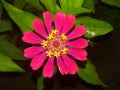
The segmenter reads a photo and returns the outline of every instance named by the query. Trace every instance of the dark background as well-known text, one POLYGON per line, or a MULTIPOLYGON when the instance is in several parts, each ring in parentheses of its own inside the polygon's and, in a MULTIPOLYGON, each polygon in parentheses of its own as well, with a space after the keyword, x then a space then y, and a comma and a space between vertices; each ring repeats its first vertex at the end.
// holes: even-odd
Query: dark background
MULTIPOLYGON (((105 88, 101 86, 96 86, 88 84, 81 80, 77 75, 73 76, 62 76, 58 73, 59 74, 54 75, 54 77, 50 79, 45 79, 44 82, 45 87, 44 90, 120 90, 120 58, 119 60, 120 52, 120 19, 119 15, 120 15, 119 9, 114 7, 108 6, 102 3, 96 6, 96 12, 94 16, 93 14, 93 17, 104 20, 112 24, 114 28, 114 30, 106 35, 98 37, 92 40, 94 43, 94 48, 88 48, 89 57, 91 61, 95 66, 98 73, 101 79, 101 80, 109 87, 105 88)), ((32 71, 30 67, 29 66, 29 61, 24 62, 22 61, 17 61, 16 63, 22 67, 27 72, 23 73, 0 73, 0 90, 37 90, 37 79, 38 75, 41 75, 41 73, 32 71)), ((17 37, 19 38, 17 39, 21 39, 21 35, 17 37)), ((18 29, 15 24, 15 30, 16 28, 18 29)), ((20 33, 19 31, 16 33, 20 33)))

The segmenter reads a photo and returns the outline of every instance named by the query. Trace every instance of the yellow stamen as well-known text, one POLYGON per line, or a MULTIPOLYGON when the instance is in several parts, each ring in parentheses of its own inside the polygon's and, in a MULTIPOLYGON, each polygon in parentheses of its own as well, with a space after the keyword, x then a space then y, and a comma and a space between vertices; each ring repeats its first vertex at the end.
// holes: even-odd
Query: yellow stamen
POLYGON ((59 31, 55 30, 52 30, 52 35, 57 35, 55 34, 59 31))
POLYGON ((66 40, 67 38, 68 37, 64 34, 61 35, 61 36, 63 40, 66 40))
POLYGON ((67 54, 68 49, 66 48, 64 48, 60 51, 64 54, 67 54))
POLYGON ((54 35, 53 34, 49 34, 47 38, 50 39, 54 38, 54 35))
POLYGON ((54 54, 53 53, 52 51, 46 51, 47 56, 50 57, 54 54))
POLYGON ((56 57, 60 56, 60 52, 54 52, 54 56, 56 57))
POLYGON ((44 47, 46 47, 48 43, 48 41, 42 40, 44 41, 40 44, 44 47))

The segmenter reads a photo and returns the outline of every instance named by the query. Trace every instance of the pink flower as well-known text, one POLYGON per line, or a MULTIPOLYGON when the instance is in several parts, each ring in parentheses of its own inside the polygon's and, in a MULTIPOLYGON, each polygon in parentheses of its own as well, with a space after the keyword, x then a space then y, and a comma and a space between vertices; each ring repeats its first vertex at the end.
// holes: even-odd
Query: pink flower
POLYGON ((56 62, 59 70, 62 75, 69 74, 76 74, 77 70, 78 72, 78 67, 73 58, 74 58, 81 61, 85 61, 87 56, 87 52, 83 49, 86 48, 88 45, 88 41, 84 38, 80 36, 83 36, 86 32, 86 30, 84 26, 82 25, 77 26, 74 28, 73 28, 75 21, 75 16, 74 16, 71 14, 67 15, 64 13, 60 12, 56 13, 54 20, 54 23, 52 23, 52 17, 50 12, 47 11, 43 13, 44 23, 39 19, 37 18, 33 21, 32 25, 35 31, 33 32, 28 31, 24 33, 23 37, 22 38, 23 41, 34 45, 31 47, 26 48, 24 51, 24 56, 27 58, 32 58, 30 65, 33 70, 38 70, 44 63, 43 72, 43 76, 46 77, 52 77, 54 72, 54 62, 56 62))

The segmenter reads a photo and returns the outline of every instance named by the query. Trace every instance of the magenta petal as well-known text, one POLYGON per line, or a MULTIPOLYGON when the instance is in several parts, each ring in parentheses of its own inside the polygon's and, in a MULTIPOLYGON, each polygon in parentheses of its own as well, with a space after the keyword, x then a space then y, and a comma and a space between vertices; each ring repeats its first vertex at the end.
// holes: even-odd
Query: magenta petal
POLYGON ((71 14, 69 14, 66 18, 65 24, 63 28, 62 33, 67 34, 67 32, 69 32, 70 28, 71 30, 74 25, 75 21, 75 16, 74 16, 71 14))
POLYGON ((47 29, 48 33, 51 33, 52 27, 52 16, 50 12, 47 11, 43 13, 44 22, 47 29))
POLYGON ((87 52, 85 50, 78 48, 69 48, 68 53, 74 57, 75 58, 82 61, 85 61, 87 56, 87 52))
POLYGON ((65 25, 66 15, 64 13, 60 12, 58 12, 55 16, 54 21, 55 25, 55 29, 56 29, 60 32, 61 32, 61 28, 62 30, 64 23, 65 25))
POLYGON ((61 57, 58 57, 57 59, 57 63, 59 70, 62 75, 67 74, 68 74, 68 69, 64 62, 63 62, 61 57))
POLYGON ((32 22, 32 25, 35 31, 39 34, 44 37, 47 37, 47 33, 46 32, 43 24, 42 21, 37 18, 33 20, 35 21, 32 22))
POLYGON ((48 59, 48 60, 44 66, 43 71, 43 76, 45 77, 49 77, 50 79, 53 75, 54 71, 54 57, 52 55, 52 57, 48 59))
POLYGON ((44 50, 45 50, 45 48, 38 46, 34 46, 24 49, 24 56, 27 58, 33 58, 34 57, 44 50))
POLYGON ((46 56, 46 55, 47 54, 43 53, 41 54, 40 54, 32 59, 31 64, 30 62, 30 66, 31 66, 33 70, 36 70, 40 68, 43 64, 45 60, 46 56))
POLYGON ((72 46, 78 48, 84 48, 88 46, 88 40, 87 40, 83 38, 81 38, 68 42, 67 43, 68 46, 72 46))
POLYGON ((23 41, 31 44, 40 44, 42 41, 42 39, 37 35, 33 32, 25 32, 22 38, 23 41))
POLYGON ((65 64, 66 64, 67 67, 69 71, 69 74, 76 74, 77 70, 78 72, 78 67, 76 63, 75 63, 73 59, 64 54, 62 56, 65 64))
POLYGON ((86 32, 86 30, 84 26, 82 25, 75 27, 75 29, 69 34, 68 34, 67 38, 69 39, 76 38, 85 34, 86 32))

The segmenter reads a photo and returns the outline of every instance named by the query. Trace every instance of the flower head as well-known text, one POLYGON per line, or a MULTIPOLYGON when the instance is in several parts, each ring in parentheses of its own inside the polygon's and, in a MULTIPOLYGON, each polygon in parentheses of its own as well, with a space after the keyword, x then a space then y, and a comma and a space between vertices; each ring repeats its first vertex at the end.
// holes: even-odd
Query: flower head
POLYGON ((83 49, 86 48, 88 45, 88 41, 84 38, 80 37, 83 36, 86 32, 86 30, 84 26, 82 25, 77 26, 74 28, 73 28, 75 21, 75 16, 74 16, 71 14, 67 15, 64 13, 60 12, 56 13, 55 17, 54 18, 54 25, 52 25, 52 17, 50 12, 47 11, 43 13, 44 23, 41 20, 37 18, 33 21, 32 25, 35 31, 36 32, 31 32, 29 31, 25 32, 22 38, 23 41, 34 45, 31 47, 26 48, 24 51, 24 56, 27 58, 32 58, 30 65, 33 70, 37 70, 38 69, 44 64, 45 64, 43 68, 43 76, 46 77, 52 77, 54 72, 54 65, 55 59, 59 70, 62 75, 67 74, 74 74, 78 71, 78 67, 74 60, 73 58, 80 60, 83 61, 85 61, 87 56, 87 52, 83 49), (72 58, 70 56, 74 57, 72 58))

